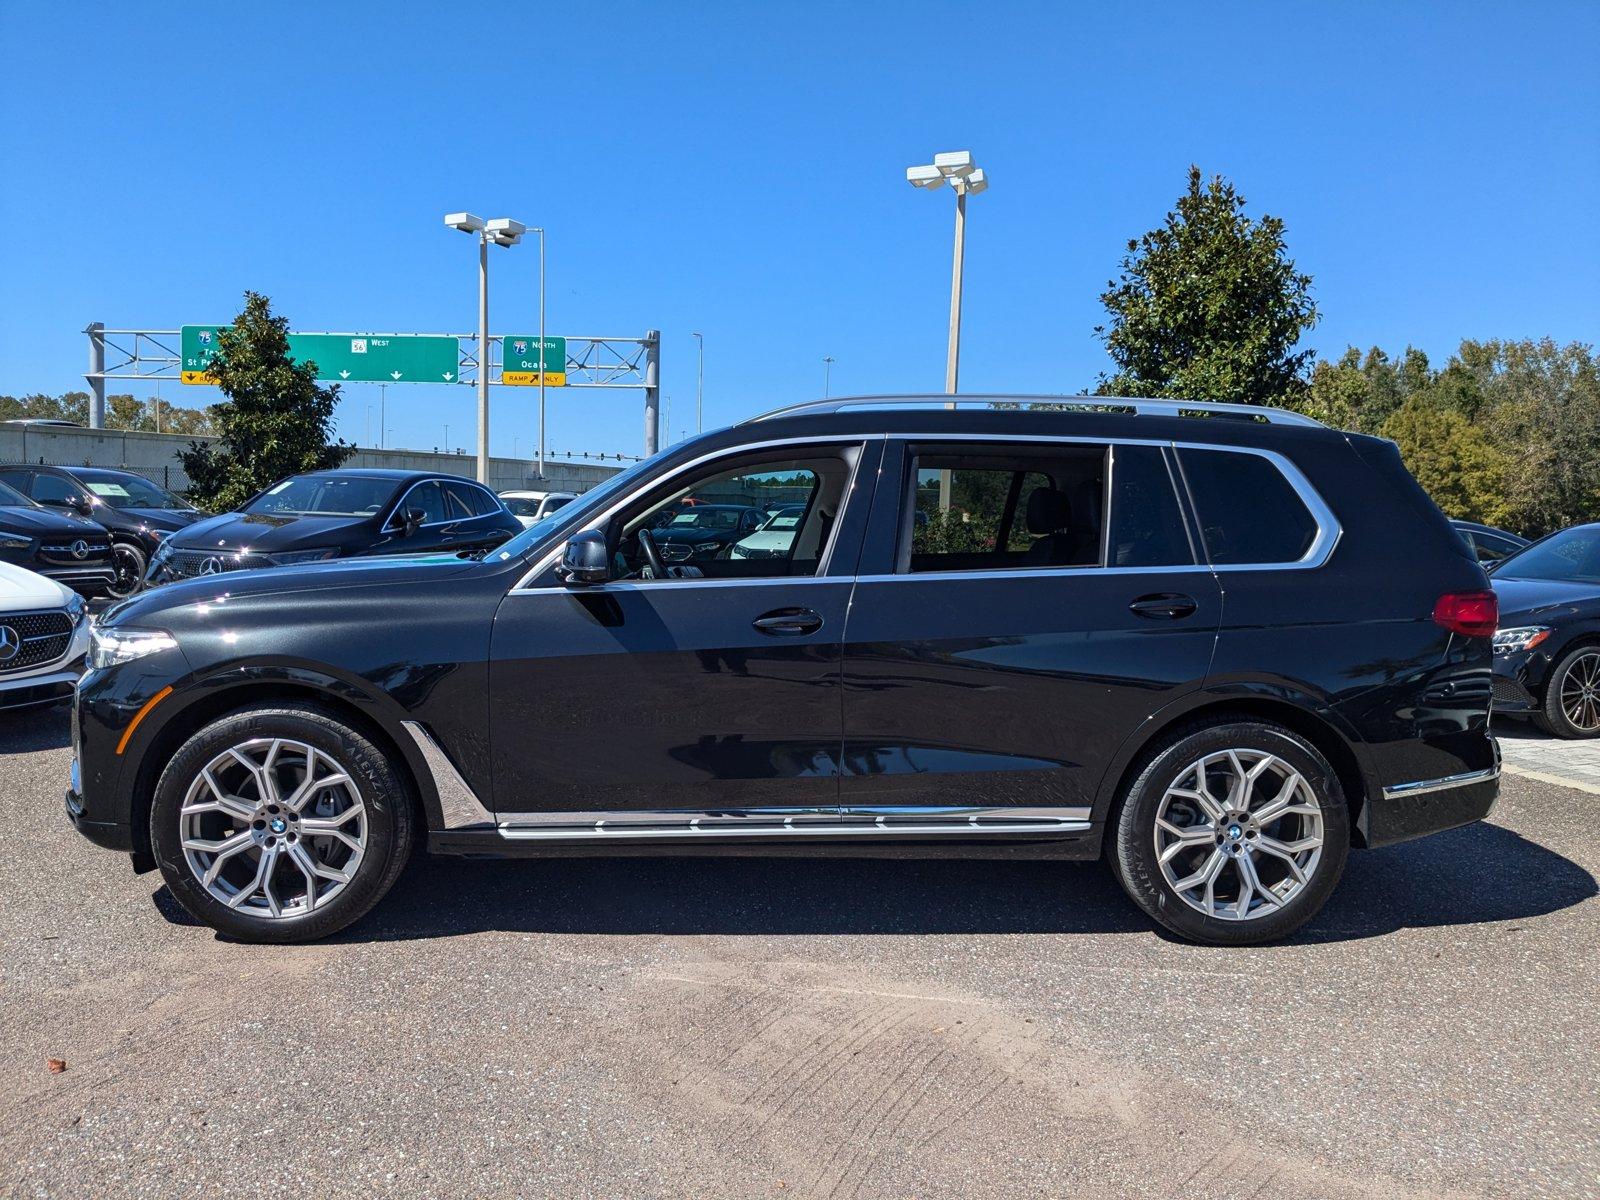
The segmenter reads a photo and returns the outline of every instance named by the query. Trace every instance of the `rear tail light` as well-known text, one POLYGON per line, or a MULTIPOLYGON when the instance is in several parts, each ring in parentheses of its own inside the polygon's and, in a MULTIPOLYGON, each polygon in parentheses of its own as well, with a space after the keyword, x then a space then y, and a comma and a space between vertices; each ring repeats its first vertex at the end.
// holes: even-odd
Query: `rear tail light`
POLYGON ((1493 591, 1447 593, 1438 599, 1433 612, 1434 622, 1452 632, 1471 637, 1492 637, 1496 632, 1498 621, 1498 600, 1493 591))

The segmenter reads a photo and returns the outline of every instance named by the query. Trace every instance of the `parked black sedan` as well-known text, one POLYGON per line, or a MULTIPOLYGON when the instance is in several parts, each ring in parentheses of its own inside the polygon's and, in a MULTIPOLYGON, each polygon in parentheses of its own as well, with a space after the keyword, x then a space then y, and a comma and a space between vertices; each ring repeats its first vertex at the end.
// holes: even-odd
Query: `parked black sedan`
POLYGON ((1600 524, 1587 524, 1560 531, 1505 559, 1492 570, 1491 581, 1500 603, 1499 629, 1494 638, 1494 710, 1497 715, 1527 716, 1547 732, 1566 738, 1590 738, 1600 735, 1600 524))
POLYGON ((767 517, 762 510, 746 505, 715 503, 699 503, 676 510, 665 518, 653 535, 664 561, 678 563, 725 556, 731 546, 757 530, 767 517))
POLYGON ((147 580, 153 584, 234 570, 311 563, 348 557, 446 552, 476 558, 520 532, 523 528, 491 491, 472 481, 453 475, 366 469, 341 469, 294 476, 279 481, 244 504, 241 510, 201 520, 166 539, 151 563, 147 580))
POLYGON ((111 562, 111 537, 102 526, 86 519, 42 507, 4 482, 0 482, 0 560, 49 577, 89 597, 103 595, 113 583, 114 574, 111 562))
POLYGON ((151 559, 166 536, 193 523, 204 515, 191 504, 140 475, 110 468, 27 465, 0 469, 0 480, 45 506, 70 512, 98 523, 111 534, 114 581, 108 590, 113 597, 124 598, 140 588, 151 559))

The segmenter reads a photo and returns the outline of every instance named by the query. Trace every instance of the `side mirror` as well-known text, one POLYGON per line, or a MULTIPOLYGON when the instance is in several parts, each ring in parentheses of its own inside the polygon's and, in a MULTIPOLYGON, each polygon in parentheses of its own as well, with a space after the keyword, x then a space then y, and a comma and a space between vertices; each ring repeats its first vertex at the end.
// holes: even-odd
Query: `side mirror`
POLYGON ((576 534, 568 540, 556 570, 557 576, 569 585, 588 585, 604 583, 611 578, 610 553, 604 533, 598 530, 586 530, 576 534))
POLYGON ((74 498, 69 502, 70 506, 84 516, 90 515, 93 511, 93 503, 88 498, 79 496, 74 498))
POLYGON ((403 536, 411 536, 423 522, 426 515, 421 508, 411 507, 396 513, 390 525, 403 536))

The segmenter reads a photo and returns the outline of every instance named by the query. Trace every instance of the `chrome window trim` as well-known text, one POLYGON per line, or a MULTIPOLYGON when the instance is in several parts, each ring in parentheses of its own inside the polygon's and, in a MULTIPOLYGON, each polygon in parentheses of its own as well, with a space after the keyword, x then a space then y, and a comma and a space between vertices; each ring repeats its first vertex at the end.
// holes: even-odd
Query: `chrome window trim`
MULTIPOLYGON (((1299 560, 1279 563, 1210 564, 1212 570, 1219 572, 1316 569, 1324 565, 1331 556, 1342 534, 1342 527, 1333 512, 1295 464, 1279 452, 1259 447, 1240 447, 1188 441, 1176 442, 1171 444, 1176 451, 1187 450, 1253 454, 1266 459, 1276 467, 1306 507, 1318 527, 1317 535, 1299 560)), ((1191 494, 1190 498, 1197 520, 1200 514, 1191 494)), ((1180 453, 1178 462, 1180 473, 1183 465, 1180 453)))
MULTIPOLYGON (((599 514, 568 532, 567 539, 577 533, 601 528, 644 491, 652 490, 708 462, 763 450, 810 445, 852 446, 858 451, 845 491, 845 505, 853 503, 860 479, 861 453, 873 442, 886 440, 889 435, 882 433, 851 433, 768 440, 727 447, 698 456, 664 475, 658 476, 617 500, 599 514)), ((524 595, 544 593, 567 594, 572 590, 563 586, 535 587, 530 583, 557 563, 564 546, 564 541, 538 560, 510 591, 509 595, 524 595)), ((752 582, 814 580, 849 581, 853 576, 821 573, 810 576, 762 576, 752 582)), ((843 525, 843 509, 829 533, 829 543, 822 561, 830 569, 838 535, 843 525)), ((730 580, 669 580, 648 580, 649 587, 717 584, 726 585, 730 580)), ((613 584, 605 584, 576 589, 585 592, 593 592, 613 584)))
POLYGON ((1432 779, 1416 781, 1383 787, 1383 799, 1400 799, 1470 786, 1495 780, 1501 775, 1501 769, 1498 763, 1492 768, 1432 779))
POLYGON ((444 828, 450 830, 495 825, 494 817, 484 806, 439 745, 420 723, 407 720, 400 722, 416 745, 428 768, 440 805, 444 828))
POLYGON ((1088 806, 1028 808, 983 807, 851 806, 842 809, 777 807, 734 810, 623 810, 611 812, 564 812, 506 813, 497 828, 502 839, 531 840, 602 842, 728 837, 767 838, 862 836, 924 837, 953 835, 978 836, 1090 832, 1092 825, 1088 806))

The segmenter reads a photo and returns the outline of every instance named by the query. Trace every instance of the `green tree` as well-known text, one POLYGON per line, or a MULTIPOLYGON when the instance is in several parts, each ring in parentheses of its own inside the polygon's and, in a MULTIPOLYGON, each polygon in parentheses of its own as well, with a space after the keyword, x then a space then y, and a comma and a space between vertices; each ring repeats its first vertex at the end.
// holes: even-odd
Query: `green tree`
POLYGON ((1485 397, 1483 420, 1498 444, 1503 445, 1517 466, 1506 481, 1510 528, 1539 535, 1571 524, 1600 519, 1600 367, 1590 346, 1576 343, 1561 347, 1549 339, 1508 342, 1463 342, 1460 358, 1464 369, 1475 373, 1485 397))
POLYGON ((66 420, 83 425, 88 424, 90 396, 88 392, 74 391, 55 397, 39 393, 25 395, 20 398, 8 395, 0 396, 0 420, 28 418, 66 420))
POLYGON ((1300 338, 1318 319, 1309 276, 1298 271, 1286 251, 1283 220, 1268 215, 1254 221, 1244 213, 1245 201, 1221 175, 1205 182, 1198 167, 1190 166, 1187 190, 1159 228, 1129 242, 1119 276, 1100 297, 1111 319, 1096 329, 1118 370, 1099 379, 1097 393, 1282 405, 1303 394, 1312 350, 1295 350, 1300 338))
POLYGON ((1460 412, 1423 393, 1406 400, 1383 425, 1381 433, 1395 442, 1408 469, 1447 516, 1499 526, 1505 523, 1511 511, 1505 496, 1509 463, 1506 454, 1492 442, 1487 432, 1460 412))
POLYGON ((209 409, 219 440, 216 444, 194 442, 179 456, 191 482, 189 499, 213 511, 230 511, 275 480, 293 474, 339 466, 355 452, 355 447, 332 437, 330 427, 338 396, 338 385, 318 386, 314 363, 296 363, 288 356, 287 319, 273 315, 267 297, 246 291, 244 309, 229 326, 218 330, 216 352, 207 369, 227 399, 209 409))

